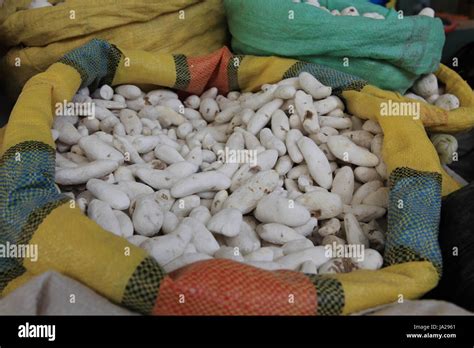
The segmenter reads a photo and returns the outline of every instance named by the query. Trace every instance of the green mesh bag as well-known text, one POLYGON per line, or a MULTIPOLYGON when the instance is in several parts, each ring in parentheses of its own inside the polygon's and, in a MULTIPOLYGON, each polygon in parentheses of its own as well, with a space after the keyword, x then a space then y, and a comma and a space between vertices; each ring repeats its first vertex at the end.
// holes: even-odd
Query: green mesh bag
POLYGON ((321 64, 359 77, 380 88, 404 93, 420 75, 436 71, 439 66, 445 37, 441 20, 423 16, 408 16, 401 19, 396 11, 372 4, 364 0, 319 0, 320 4, 331 10, 355 6, 361 14, 369 12, 376 12, 385 16, 385 21, 364 17, 336 16, 303 2, 294 4, 291 0, 224 0, 230 31, 232 35, 232 47, 235 53, 266 56, 275 55, 294 58, 302 61, 321 64))

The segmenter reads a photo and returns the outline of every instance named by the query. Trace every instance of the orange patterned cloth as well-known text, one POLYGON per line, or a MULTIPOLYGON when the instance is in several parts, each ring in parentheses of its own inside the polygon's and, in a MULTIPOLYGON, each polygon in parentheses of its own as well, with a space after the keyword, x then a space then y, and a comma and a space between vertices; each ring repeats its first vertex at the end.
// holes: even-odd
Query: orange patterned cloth
POLYGON ((164 279, 160 287, 158 298, 153 310, 153 314, 158 315, 315 315, 317 304, 316 290, 308 277, 301 273, 286 271, 269 272, 229 260, 219 259, 221 260, 204 261, 198 262, 176 271, 164 279))

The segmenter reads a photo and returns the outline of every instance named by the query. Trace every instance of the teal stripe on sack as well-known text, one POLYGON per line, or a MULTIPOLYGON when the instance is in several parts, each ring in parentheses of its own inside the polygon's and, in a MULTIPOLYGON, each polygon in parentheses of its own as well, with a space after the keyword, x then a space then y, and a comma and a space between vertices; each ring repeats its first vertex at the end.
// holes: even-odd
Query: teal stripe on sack
POLYGON ((429 260, 436 268, 441 276, 442 270, 442 257, 438 240, 441 203, 441 175, 437 173, 417 171, 409 168, 397 168, 390 176, 390 187, 388 217, 388 231, 384 258, 387 265, 420 260, 429 260))
POLYGON ((98 39, 93 39, 85 45, 75 49, 68 53, 59 60, 59 62, 69 65, 78 71, 81 76, 82 81, 81 88, 88 86, 92 91, 104 84, 111 84, 113 80, 122 55, 121 51, 116 46, 111 44, 106 41, 98 39))
MULTIPOLYGON (((52 210, 71 199, 59 193, 54 182, 55 158, 55 150, 47 144, 35 141, 27 141, 10 147, 0 160, 0 245, 24 245, 28 244, 39 225, 52 210)), ((0 257, 0 290, 11 280, 23 273, 22 265, 22 258, 12 258, 0 257)))

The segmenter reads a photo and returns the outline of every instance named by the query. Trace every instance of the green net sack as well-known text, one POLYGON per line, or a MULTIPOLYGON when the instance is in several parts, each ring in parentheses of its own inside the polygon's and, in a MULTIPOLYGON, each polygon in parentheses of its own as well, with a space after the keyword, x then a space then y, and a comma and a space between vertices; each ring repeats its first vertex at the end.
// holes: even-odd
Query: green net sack
POLYGON ((423 16, 400 17, 396 11, 372 4, 365 1, 343 0, 319 0, 321 6, 325 6, 330 10, 341 10, 350 6, 356 6, 360 14, 371 12, 376 12, 385 16, 385 21, 365 17, 335 16, 325 11, 304 3, 294 3, 290 0, 224 0, 229 27, 232 36, 232 45, 234 52, 238 53, 264 56, 275 55, 294 58, 303 61, 320 64, 358 76, 380 88, 404 93, 420 75, 436 71, 440 62, 444 40, 443 24, 441 20, 423 16))

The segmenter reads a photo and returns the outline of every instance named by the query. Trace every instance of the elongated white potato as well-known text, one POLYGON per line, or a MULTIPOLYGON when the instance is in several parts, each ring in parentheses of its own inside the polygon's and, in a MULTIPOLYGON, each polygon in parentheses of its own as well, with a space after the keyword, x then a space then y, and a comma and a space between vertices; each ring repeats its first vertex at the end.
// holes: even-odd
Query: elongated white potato
POLYGON ((378 157, 366 149, 355 144, 346 137, 339 135, 331 136, 328 139, 327 145, 334 156, 343 161, 354 164, 359 166, 370 167, 374 167, 378 165, 379 161, 378 157))
POLYGON ((312 75, 306 72, 302 72, 299 76, 299 84, 303 90, 309 94, 315 99, 319 100, 330 96, 332 92, 332 88, 325 86, 320 82, 312 75))
POLYGON ((223 205, 224 208, 235 208, 242 212, 242 214, 246 214, 253 210, 257 205, 258 201, 267 193, 271 192, 278 184, 278 174, 272 170, 257 173, 244 184, 231 194, 225 201, 223 205))
POLYGON ((354 205, 361 204, 364 199, 370 194, 374 192, 383 186, 383 182, 377 180, 376 181, 372 181, 364 184, 358 188, 354 194, 352 199, 351 201, 351 205, 354 205))
POLYGON ((244 258, 246 262, 268 262, 273 261, 274 257, 274 253, 272 249, 268 247, 261 247, 263 248, 259 248, 259 249, 247 254, 244 258))
POLYGON ((388 208, 389 193, 389 189, 386 187, 380 187, 375 191, 371 193, 370 193, 362 200, 362 204, 371 205, 377 206, 385 208, 388 208))
POLYGON ((210 256, 214 255, 220 247, 217 241, 213 235, 206 227, 206 226, 199 221, 193 218, 186 218, 181 222, 189 226, 193 231, 193 235, 192 242, 198 252, 206 254, 210 256))
POLYGON ((339 195, 333 193, 317 191, 312 191, 314 192, 309 192, 302 195, 296 199, 296 202, 301 204, 309 209, 313 215, 320 219, 327 219, 335 217, 339 215, 343 210, 343 204, 341 199, 339 195))
POLYGON ((283 104, 283 100, 279 99, 274 99, 274 100, 262 106, 249 121, 247 125, 247 129, 251 134, 256 135, 270 120, 273 113, 283 104))
POLYGON ((111 173, 118 168, 119 164, 115 161, 111 160, 98 160, 75 167, 69 168, 63 168, 56 170, 55 177, 55 182, 62 185, 75 185, 87 183, 90 179, 94 178, 98 178, 102 177, 111 173))
POLYGON ((286 198, 274 193, 272 193, 262 198, 258 203, 254 213, 255 217, 260 221, 264 223, 276 223, 283 224, 290 227, 298 226, 306 224, 310 218, 310 212, 303 206, 294 202, 294 201, 286 198))
POLYGON ((318 229, 318 233, 323 237, 331 235, 338 233, 341 228, 341 224, 339 220, 336 218, 332 218, 328 220, 318 229))
POLYGON ((339 169, 335 175, 332 187, 331 192, 340 195, 341 199, 344 204, 350 204, 353 195, 354 189, 354 174, 350 166, 346 166, 339 169))
POLYGON ((308 239, 295 239, 297 240, 293 240, 286 243, 282 246, 283 254, 287 255, 303 250, 314 247, 314 244, 308 239))
POLYGON ((227 176, 219 172, 215 171, 209 171, 207 172, 197 173, 187 177, 181 179, 174 184, 171 188, 171 196, 178 198, 201 192, 208 191, 217 191, 224 190, 230 187, 231 181, 227 176))
POLYGON ((367 238, 362 231, 361 227, 360 227, 359 223, 354 215, 350 213, 346 213, 344 217, 344 224, 347 242, 350 244, 360 244, 365 246, 363 247, 369 247, 369 242, 367 238))
POLYGON ((311 139, 306 137, 301 137, 297 142, 298 147, 302 154, 308 168, 309 172, 318 185, 326 189, 330 188, 333 180, 332 176, 332 172, 327 158, 324 154, 319 148, 311 139))
POLYGON ((240 226, 240 231, 236 236, 232 237, 226 237, 225 240, 228 245, 235 248, 238 248, 240 252, 244 255, 246 255, 256 250, 260 249, 261 243, 259 238, 252 225, 247 222, 248 220, 244 218, 240 226))
POLYGON ((358 205, 346 206, 344 208, 344 213, 351 213, 356 217, 358 221, 363 222, 368 222, 380 218, 385 215, 386 209, 381 207, 361 204, 356 204, 358 205))
POLYGON ((156 235, 160 230, 162 226, 164 218, 164 215, 159 205, 155 201, 152 197, 146 196, 136 202, 135 205, 132 216, 132 219, 135 230, 138 234, 149 237, 156 235))
POLYGON ((118 236, 122 235, 120 224, 111 207, 106 203, 96 199, 93 199, 88 205, 88 216, 104 229, 113 233, 118 236))
POLYGON ((128 208, 130 204, 130 200, 128 196, 115 185, 110 184, 98 179, 92 179, 87 182, 86 188, 99 199, 109 204, 112 208, 120 210, 124 210, 128 208))
POLYGON ((185 224, 180 224, 176 230, 172 233, 167 235, 151 238, 142 243, 141 247, 148 251, 156 260, 161 266, 165 265, 183 254, 186 247, 193 237, 193 233, 190 227, 185 224))
POLYGON ((326 254, 326 249, 322 246, 317 246, 315 247, 306 249, 286 255, 275 260, 279 264, 285 269, 292 270, 297 270, 304 262, 308 261, 312 262, 318 267, 326 262, 330 259, 326 254))
POLYGON ((84 137, 79 140, 79 145, 86 155, 90 160, 113 160, 121 164, 122 164, 124 160, 124 156, 117 150, 111 146, 101 140, 98 136, 94 135, 89 135, 91 136, 84 137))
POLYGON ((308 222, 303 225, 297 226, 292 228, 296 231, 296 232, 306 237, 310 236, 315 230, 316 229, 318 225, 318 221, 315 217, 311 217, 308 221, 308 222))
POLYGON ((318 113, 314 106, 312 96, 301 91, 298 91, 295 95, 295 105, 297 114, 301 123, 305 122, 305 119, 314 117, 316 122, 315 131, 319 130, 319 126, 318 113))
POLYGON ((238 210, 234 208, 227 208, 221 210, 209 219, 206 226, 211 232, 221 234, 227 237, 234 237, 238 235, 240 231, 240 227, 242 222, 242 213, 238 210))
POLYGON ((290 241, 305 238, 292 229, 284 225, 275 223, 269 223, 267 224, 263 224, 258 226, 256 230, 258 234, 262 239, 271 243, 282 245, 290 241))
POLYGON ((169 189, 178 181, 182 178, 186 177, 189 175, 193 174, 198 170, 198 166, 194 164, 189 162, 184 161, 182 162, 178 162, 170 166, 164 170, 158 170, 147 168, 141 168, 137 169, 135 175, 147 184, 157 190, 162 189, 169 189))

